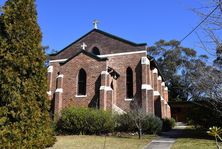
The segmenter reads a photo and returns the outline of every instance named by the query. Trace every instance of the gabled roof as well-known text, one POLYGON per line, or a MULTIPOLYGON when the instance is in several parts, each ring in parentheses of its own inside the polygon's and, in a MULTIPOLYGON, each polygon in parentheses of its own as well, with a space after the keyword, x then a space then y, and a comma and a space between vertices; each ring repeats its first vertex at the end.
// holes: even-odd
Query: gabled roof
POLYGON ((82 53, 98 61, 105 61, 108 59, 106 58, 101 58, 96 55, 93 54, 84 50, 80 49, 79 51, 74 54, 74 55, 69 58, 64 62, 60 62, 61 66, 62 65, 68 62, 72 59, 77 56, 81 53, 82 53))
POLYGON ((93 32, 96 32, 104 35, 109 37, 113 39, 115 39, 119 41, 123 42, 136 47, 139 46, 145 46, 148 44, 144 43, 140 43, 138 44, 122 38, 111 34, 98 29, 94 29, 90 31, 78 39, 72 43, 68 45, 68 46, 56 53, 51 54, 48 56, 54 56, 60 53, 71 46, 79 41, 85 37, 93 32))
POLYGON ((145 46, 148 44, 144 43, 138 43, 140 44, 136 43, 133 42, 122 38, 111 34, 98 29, 94 29, 91 31, 95 31, 109 37, 120 41, 124 42, 133 46, 145 46))

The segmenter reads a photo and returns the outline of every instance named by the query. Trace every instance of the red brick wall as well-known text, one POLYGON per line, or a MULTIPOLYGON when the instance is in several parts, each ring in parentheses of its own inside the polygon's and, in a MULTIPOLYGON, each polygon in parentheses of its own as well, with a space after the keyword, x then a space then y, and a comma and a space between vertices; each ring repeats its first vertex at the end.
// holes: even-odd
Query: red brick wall
MULTIPOLYGON (((112 103, 115 104, 122 109, 128 111, 132 102, 132 101, 126 100, 126 71, 129 66, 133 71, 133 82, 134 100, 136 100, 141 104, 142 98, 149 98, 144 100, 149 102, 145 108, 151 113, 155 112, 156 116, 165 117, 165 113, 164 115, 160 114, 163 109, 160 102, 160 96, 154 96, 153 90, 146 91, 150 93, 143 97, 141 91, 142 81, 142 69, 141 58, 147 55, 144 53, 135 54, 112 56, 108 57, 108 61, 98 61, 82 53, 81 53, 63 65, 59 65, 58 63, 50 63, 53 67, 52 82, 52 87, 51 91, 55 93, 56 87, 56 77, 58 76, 58 72, 64 75, 63 82, 62 104, 62 108, 70 106, 85 106, 83 107, 95 106, 95 101, 99 106, 99 99, 101 100, 99 89, 101 85, 105 85, 104 82, 101 82, 101 72, 107 70, 107 66, 112 68, 120 75, 118 79, 113 82, 115 90, 109 96, 110 99, 104 99, 110 102, 105 104, 109 110, 112 106, 112 103), (85 70, 87 74, 87 97, 76 97, 77 93, 77 77, 78 73, 81 68, 85 70)), ((164 86, 161 86, 161 82, 157 80, 158 73, 149 72, 152 77, 151 84, 152 88, 160 93, 164 86)), ((110 75, 107 75, 106 86, 110 87, 112 79, 110 75)), ((142 65, 147 67, 147 69, 150 69, 149 65, 142 65)), ((170 113, 164 112, 168 115, 170 113)), ((165 94, 165 98, 167 98, 165 94)))
POLYGON ((138 101, 141 102, 141 65, 140 61, 142 56, 146 56, 146 54, 144 53, 139 53, 141 54, 136 54, 124 55, 118 56, 108 57, 109 61, 108 62, 108 66, 111 67, 120 74, 120 77, 117 79, 116 84, 117 87, 116 92, 116 97, 117 97, 116 101, 116 105, 124 110, 128 110, 130 105, 130 102, 132 101, 126 101, 126 71, 129 66, 133 71, 133 91, 134 91, 133 95, 134 95, 136 100, 140 100, 138 101))
MULTIPOLYGON (((95 84, 99 85, 98 82, 100 83, 100 75, 102 71, 106 70, 106 61, 98 61, 81 53, 73 59, 63 65, 60 66, 60 74, 64 74, 63 83, 63 91, 62 96, 63 100, 62 102, 63 108, 69 106, 81 106, 88 107, 93 98, 94 99, 98 98, 99 93, 99 88, 100 86, 96 86, 97 85, 95 84), (77 76, 81 68, 82 68, 86 71, 87 75, 87 85, 86 89, 87 97, 76 97, 77 93, 77 76), (95 90, 95 85, 96 87, 96 89, 95 90), (95 93, 97 92, 98 94, 95 93)), ((52 90, 55 91, 56 78, 58 70, 58 65, 54 63, 51 63, 54 65, 53 80, 53 86, 52 90)))

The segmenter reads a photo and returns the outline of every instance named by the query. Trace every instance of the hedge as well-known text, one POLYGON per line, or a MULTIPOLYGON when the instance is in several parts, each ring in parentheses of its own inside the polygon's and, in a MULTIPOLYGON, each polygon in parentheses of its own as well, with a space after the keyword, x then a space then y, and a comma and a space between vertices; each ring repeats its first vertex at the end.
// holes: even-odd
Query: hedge
MULTIPOLYGON (((151 115, 147 115, 142 121, 142 132, 146 134, 155 134, 161 131, 162 125, 162 121, 158 117, 151 115)), ((115 131, 126 132, 137 132, 138 130, 138 129, 135 124, 131 117, 126 113, 127 114, 117 115, 115 117, 116 124, 115 131)))
MULTIPOLYGON (((117 115, 112 115, 112 113, 108 111, 98 110, 99 109, 82 108, 70 107, 70 108, 63 109, 61 113, 61 117, 57 123, 57 126, 56 131, 60 134, 78 135, 81 134, 91 135, 96 134, 96 135, 109 133, 114 131, 119 132, 138 132, 138 128, 137 128, 135 123, 132 118, 128 113, 120 115, 116 114, 117 115)), ((141 122, 142 124, 142 133, 147 134, 156 134, 160 132, 161 130, 163 131, 167 131, 171 130, 174 126, 176 121, 172 118, 168 119, 169 118, 161 119, 153 115, 148 115, 143 118, 141 122)))
POLYGON ((63 110, 62 111, 61 117, 58 123, 57 131, 59 131, 59 133, 72 134, 89 134, 87 135, 96 134, 102 134, 112 132, 114 129, 115 124, 111 112, 104 111, 95 109, 79 108, 70 107, 63 110))
POLYGON ((162 123, 161 119, 157 117, 152 115, 148 115, 148 117, 147 115, 143 122, 143 132, 147 134, 156 134, 160 132, 162 127, 162 123))

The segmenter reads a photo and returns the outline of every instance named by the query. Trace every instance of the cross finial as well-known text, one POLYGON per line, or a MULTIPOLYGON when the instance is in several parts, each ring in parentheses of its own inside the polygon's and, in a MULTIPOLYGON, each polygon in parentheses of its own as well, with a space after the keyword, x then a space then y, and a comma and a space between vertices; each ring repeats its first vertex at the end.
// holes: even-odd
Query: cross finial
POLYGON ((99 21, 95 19, 93 22, 94 28, 94 29, 98 29, 98 27, 99 21))
POLYGON ((84 42, 83 42, 81 46, 82 49, 85 50, 87 46, 84 42))

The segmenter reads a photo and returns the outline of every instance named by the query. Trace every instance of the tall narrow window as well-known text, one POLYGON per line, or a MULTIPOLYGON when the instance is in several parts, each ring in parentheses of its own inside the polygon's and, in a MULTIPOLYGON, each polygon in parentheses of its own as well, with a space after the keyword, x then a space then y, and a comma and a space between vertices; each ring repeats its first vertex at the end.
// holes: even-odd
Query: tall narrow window
POLYGON ((100 50, 96 47, 95 46, 92 50, 92 53, 96 55, 100 55, 100 50))
POLYGON ((84 69, 80 69, 78 76, 78 88, 77 92, 78 90, 78 95, 86 95, 86 76, 87 78, 86 73, 84 69))
POLYGON ((126 97, 129 98, 133 98, 133 72, 131 68, 129 66, 126 71, 126 97))

